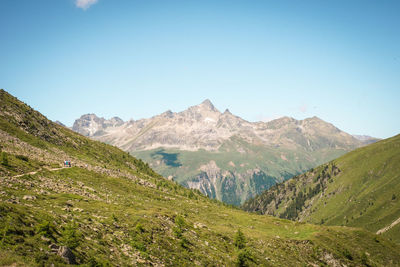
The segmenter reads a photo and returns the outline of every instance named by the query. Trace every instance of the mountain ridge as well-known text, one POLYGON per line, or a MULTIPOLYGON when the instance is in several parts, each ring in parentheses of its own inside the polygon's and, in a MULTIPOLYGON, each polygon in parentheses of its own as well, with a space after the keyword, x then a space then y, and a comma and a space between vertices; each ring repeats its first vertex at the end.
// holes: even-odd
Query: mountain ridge
POLYGON ((280 182, 320 164, 333 159, 364 144, 353 136, 342 131, 330 123, 324 121, 316 116, 300 120, 289 117, 284 117, 267 122, 249 122, 227 110, 222 113, 208 99, 181 112, 167 111, 147 119, 131 120, 126 122, 106 120, 92 114, 84 115, 74 123, 73 130, 97 140, 117 146, 149 163, 151 167, 166 177, 169 177, 188 187, 195 188, 212 198, 216 198, 231 204, 239 205, 249 197, 253 197, 277 182, 280 182))
MULTIPOLYGON (((121 132, 129 127, 135 127, 135 123, 137 123, 138 128, 147 122, 154 120, 178 118, 175 124, 182 124, 182 120, 187 120, 186 124, 190 126, 197 123, 204 127, 208 130, 225 128, 231 132, 226 132, 220 131, 219 136, 212 136, 216 139, 226 140, 230 137, 238 133, 233 126, 237 128, 243 127, 240 132, 242 135, 244 130, 248 130, 252 132, 247 132, 246 138, 257 138, 267 144, 270 142, 261 136, 266 134, 261 131, 268 129, 275 128, 280 125, 293 123, 299 125, 309 122, 331 125, 337 130, 343 132, 334 126, 315 116, 301 120, 297 120, 291 117, 286 116, 266 122, 261 121, 253 122, 245 120, 240 117, 233 114, 227 109, 222 113, 216 108, 208 98, 198 105, 191 106, 185 110, 178 112, 173 112, 169 110, 157 115, 147 118, 136 120, 123 121, 118 117, 114 117, 110 119, 106 119, 99 117, 92 113, 83 115, 73 123, 72 129, 77 132, 90 137, 95 135, 99 137, 101 135, 110 137, 113 133, 100 133, 96 134, 96 130, 102 131, 106 128, 118 127, 121 132), (83 121, 88 121, 89 118, 93 124, 97 123, 97 127, 91 128, 84 124, 79 123, 83 121), (113 123, 114 118, 118 118, 118 123, 113 123), (125 127, 120 127, 123 123, 125 127), (230 124, 225 121, 229 120, 230 124), (88 133, 88 128, 91 130, 88 133)), ((124 147, 128 150, 130 149, 141 150, 147 150, 155 148, 144 145, 134 147, 130 147, 126 144, 115 141, 119 146, 124 147)), ((181 149, 188 149, 177 142, 165 143, 160 142, 157 146, 166 146, 181 149)), ((357 138, 357 135, 353 136, 346 134, 348 139, 355 138, 351 141, 357 144, 357 140, 361 142, 374 137, 357 138)), ((219 148, 203 145, 199 147, 191 147, 191 150, 205 149, 206 150, 216 150, 219 148)), ((151 128, 158 125, 150 125, 151 128)), ((135 135, 133 132, 127 134, 135 135)), ((163 123, 158 120, 158 124, 163 123)), ((209 141, 213 139, 209 138, 209 141)))
POLYGON ((397 198, 400 191, 400 156, 400 134, 350 152, 328 163, 324 164, 281 184, 277 184, 253 199, 248 200, 242 205, 245 210, 267 214, 298 221, 331 225, 344 225, 354 227, 362 227, 370 231, 382 234, 400 243, 400 203, 397 198))

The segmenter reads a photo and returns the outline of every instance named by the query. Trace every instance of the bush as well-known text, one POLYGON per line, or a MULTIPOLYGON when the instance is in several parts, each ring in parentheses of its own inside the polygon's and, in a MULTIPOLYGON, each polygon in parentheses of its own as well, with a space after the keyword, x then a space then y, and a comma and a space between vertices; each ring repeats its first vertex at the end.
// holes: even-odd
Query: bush
POLYGON ((27 156, 21 155, 16 155, 16 158, 27 162, 29 161, 29 158, 27 156))
POLYGON ((175 217, 175 224, 176 224, 178 228, 183 229, 186 227, 186 223, 183 217, 179 215, 175 217))
POLYGON ((36 230, 36 232, 38 235, 42 235, 49 238, 54 238, 53 234, 55 233, 55 229, 53 225, 48 221, 43 221, 41 224, 37 225, 36 230))
POLYGON ((361 258, 362 265, 363 263, 365 266, 369 266, 368 262, 368 258, 366 254, 367 253, 362 253, 361 258))
POLYGON ((238 249, 242 249, 245 248, 246 244, 245 236, 244 235, 240 229, 238 229, 238 231, 236 233, 234 240, 234 244, 238 249))
POLYGON ((94 256, 90 256, 87 262, 87 266, 92 267, 102 267, 111 266, 111 265, 107 260, 103 260, 94 256))
POLYGON ((5 166, 9 166, 8 157, 6 152, 2 152, 1 155, 1 164, 5 166))
POLYGON ((240 250, 237 257, 236 266, 241 267, 249 266, 250 261, 251 262, 254 262, 254 259, 251 253, 248 249, 244 249, 240 250))
POLYGON ((142 252, 146 252, 147 249, 146 248, 145 244, 141 241, 140 241, 135 240, 131 242, 132 247, 142 252))
POLYGON ((72 224, 68 224, 64 229, 61 234, 62 235, 61 239, 61 243, 66 246, 70 248, 70 249, 74 249, 79 246, 82 240, 82 236, 81 232, 77 229, 77 227, 75 223, 70 223, 72 224))
POLYGON ((343 252, 343 254, 347 259, 352 260, 353 260, 353 256, 351 255, 350 250, 349 252, 346 248, 343 252))
POLYGON ((136 227, 136 231, 139 233, 143 233, 145 230, 143 226, 139 223, 137 223, 136 227))

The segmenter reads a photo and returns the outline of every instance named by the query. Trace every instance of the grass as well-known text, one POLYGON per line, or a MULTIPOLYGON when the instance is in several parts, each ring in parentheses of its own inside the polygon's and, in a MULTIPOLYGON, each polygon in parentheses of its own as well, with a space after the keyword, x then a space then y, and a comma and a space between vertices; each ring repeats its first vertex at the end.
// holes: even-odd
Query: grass
POLYGON ((172 176, 178 182, 187 187, 191 184, 198 184, 198 179, 199 175, 206 175, 210 181, 215 180, 205 172, 200 170, 201 166, 207 164, 213 160, 220 169, 218 180, 210 186, 209 192, 201 191, 209 196, 230 204, 239 205, 249 198, 254 197, 278 182, 284 181, 300 173, 345 153, 345 150, 335 150, 333 149, 314 152, 300 151, 293 151, 282 149, 278 151, 276 148, 252 145, 239 138, 235 137, 232 140, 222 145, 221 149, 215 152, 202 150, 196 151, 186 151, 171 149, 157 149, 145 151, 133 151, 130 153, 148 163, 151 167, 166 177, 172 176), (238 146, 245 150, 245 154, 237 153, 238 146), (286 155, 287 161, 281 158, 281 154, 286 155), (250 170, 254 171, 249 173, 250 170))
POLYGON ((198 266, 233 266, 237 265, 256 266, 302 266, 312 264, 323 265, 333 261, 350 266, 360 266, 364 260, 379 266, 395 266, 400 264, 399 246, 385 239, 362 230, 343 227, 328 227, 302 223, 249 213, 208 198, 197 191, 187 189, 174 182, 164 179, 141 161, 114 147, 88 139, 50 122, 1 90, 1 123, 2 150, 9 155, 8 166, 0 165, 3 175, 0 181, 0 265, 33 266, 66 266, 65 260, 52 251, 50 246, 69 246, 76 257, 79 266, 128 266, 133 265, 198 266), (240 228, 246 241, 245 248, 238 249, 234 244, 235 235, 240 228), (50 171, 46 168, 61 165, 65 157, 71 157, 74 167, 50 171), (19 122, 29 113, 36 129, 27 128, 19 122), (36 169, 36 174, 15 177, 13 175, 36 169), (343 254, 343 244, 350 240, 347 246, 347 254, 343 254))
MULTIPOLYGON (((296 212, 290 212, 295 215, 286 218, 305 221, 312 223, 323 223, 327 225, 343 225, 355 227, 362 227, 374 233, 384 227, 389 225, 400 217, 400 202, 397 196, 400 191, 400 152, 400 135, 397 136, 378 142, 351 152, 329 163, 325 164, 276 187, 257 198, 254 202, 250 201, 245 205, 247 209, 252 210, 260 208, 265 212, 266 206, 270 205, 268 213, 274 212, 277 216, 285 216, 290 208, 301 199, 300 191, 307 196, 306 200, 298 207, 296 212), (276 209, 269 204, 277 200, 278 192, 284 192, 276 209), (312 189, 321 184, 319 191, 315 194, 306 194, 312 189), (261 203, 263 199, 269 199, 262 204, 264 208, 253 206, 256 202, 261 203), (332 166, 337 167, 341 172, 332 173, 332 166)), ((398 225, 382 234, 396 242, 400 243, 400 230, 398 225)))

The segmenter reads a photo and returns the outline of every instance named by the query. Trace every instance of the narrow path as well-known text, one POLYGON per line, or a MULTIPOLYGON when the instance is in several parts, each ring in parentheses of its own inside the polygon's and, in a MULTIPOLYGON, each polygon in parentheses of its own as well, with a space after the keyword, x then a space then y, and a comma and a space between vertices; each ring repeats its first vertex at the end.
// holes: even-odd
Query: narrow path
POLYGON ((376 234, 381 234, 389 230, 395 226, 396 225, 400 223, 400 216, 398 219, 393 222, 389 225, 377 231, 376 234))
POLYGON ((40 169, 36 171, 31 172, 17 175, 13 176, 10 177, 12 178, 16 178, 21 177, 27 175, 33 175, 43 170, 51 171, 55 171, 63 169, 65 167, 61 167, 59 168, 53 168, 49 169, 45 168, 46 169, 40 169))

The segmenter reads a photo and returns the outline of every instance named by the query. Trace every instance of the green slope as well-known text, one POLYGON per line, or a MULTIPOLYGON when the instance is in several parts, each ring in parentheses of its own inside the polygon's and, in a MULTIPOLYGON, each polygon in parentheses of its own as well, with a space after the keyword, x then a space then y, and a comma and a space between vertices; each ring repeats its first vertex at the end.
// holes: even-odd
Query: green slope
POLYGON ((247 202, 243 205, 244 209, 278 216, 291 219, 314 223, 323 223, 329 225, 344 225, 364 228, 372 232, 376 232, 394 223, 392 228, 382 231, 383 235, 400 243, 400 225, 395 223, 400 216, 400 135, 393 137, 353 151, 331 162, 314 169, 291 180, 274 187, 254 199, 247 202))
POLYGON ((206 265, 217 266, 313 266, 334 265, 361 266, 367 264, 371 266, 400 266, 399 246, 386 239, 357 228, 319 226, 248 213, 209 199, 196 191, 189 190, 156 174, 143 162, 114 147, 90 140, 51 122, 1 89, 0 94, 0 137, 1 142, 0 181, 0 266, 63 266, 68 264, 59 254, 58 249, 68 247, 76 258, 77 264, 84 266, 128 266, 132 265, 181 266, 206 265), (73 168, 61 168, 64 159, 72 160, 73 168), (246 240, 240 242, 237 232, 240 228, 246 240))
POLYGON ((315 151, 307 151, 303 149, 287 149, 251 144, 236 136, 223 144, 218 151, 189 151, 165 148, 142 151, 130 151, 130 153, 146 162, 159 173, 166 177, 171 177, 185 187, 197 188, 203 193, 211 198, 219 200, 229 204, 239 205, 248 199, 254 197, 275 184, 286 180, 309 169, 346 153, 343 149, 326 148, 315 151), (206 166, 212 161, 216 164, 217 170, 204 170, 201 166, 206 166), (238 148, 246 152, 239 154, 238 148))

